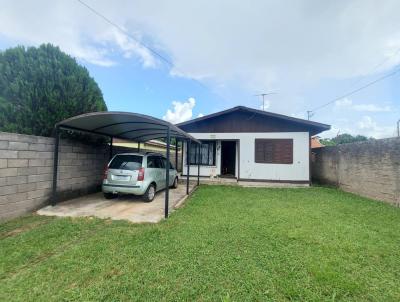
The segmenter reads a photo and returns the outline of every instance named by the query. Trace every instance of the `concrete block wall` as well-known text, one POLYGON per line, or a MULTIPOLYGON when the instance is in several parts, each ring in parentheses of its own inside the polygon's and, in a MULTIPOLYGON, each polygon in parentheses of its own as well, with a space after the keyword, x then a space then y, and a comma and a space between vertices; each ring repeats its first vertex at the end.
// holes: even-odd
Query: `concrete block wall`
POLYGON ((373 140, 366 142, 347 144, 331 147, 326 147, 312 150, 315 154, 312 164, 312 176, 315 181, 336 186, 344 190, 375 199, 384 201, 400 207, 400 138, 385 139, 373 140))
MULTIPOLYGON (((0 132, 0 220, 8 219, 32 212, 50 201, 52 187, 54 138, 0 132)), ((107 146, 93 146, 74 141, 61 139, 60 143, 58 185, 58 195, 61 200, 95 191, 101 183, 101 176, 109 155, 107 146)))

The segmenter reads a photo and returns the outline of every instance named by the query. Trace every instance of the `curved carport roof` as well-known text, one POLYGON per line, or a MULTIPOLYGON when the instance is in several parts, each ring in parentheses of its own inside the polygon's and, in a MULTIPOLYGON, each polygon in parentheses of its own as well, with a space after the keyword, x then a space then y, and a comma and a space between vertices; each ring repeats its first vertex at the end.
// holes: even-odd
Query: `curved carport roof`
POLYGON ((64 120, 56 124, 56 127, 61 128, 87 132, 121 139, 132 140, 139 142, 145 142, 152 139, 166 138, 169 127, 170 133, 170 137, 174 137, 186 140, 191 140, 198 142, 195 138, 176 126, 166 121, 142 114, 125 112, 94 112, 80 115, 64 120))
MULTIPOLYGON (((172 124, 166 121, 142 114, 126 112, 96 112, 79 115, 62 121, 55 125, 55 138, 53 179, 53 188, 52 204, 55 205, 57 201, 57 175, 58 167, 59 137, 59 130, 63 129, 86 132, 111 137, 110 154, 112 153, 112 138, 117 138, 136 141, 137 142, 145 142, 154 139, 166 138, 167 155, 166 178, 166 183, 169 184, 169 176, 170 138, 174 137, 180 140, 193 141, 199 144, 201 143, 183 130, 172 124)), ((165 203, 165 217, 168 217, 169 191, 169 186, 166 184, 165 203)), ((187 173, 187 182, 186 186, 187 194, 189 194, 189 173, 187 173)), ((198 164, 198 171, 197 184, 199 184, 199 177, 200 167, 198 164)), ((199 153, 201 148, 197 148, 199 153)))

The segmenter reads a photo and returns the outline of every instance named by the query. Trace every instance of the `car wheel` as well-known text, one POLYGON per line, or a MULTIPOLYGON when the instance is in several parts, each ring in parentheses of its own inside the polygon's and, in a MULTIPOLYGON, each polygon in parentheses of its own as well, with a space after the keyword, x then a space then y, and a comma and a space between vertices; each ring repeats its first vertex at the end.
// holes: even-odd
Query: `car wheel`
POLYGON ((103 193, 104 197, 104 198, 108 199, 112 199, 117 197, 117 195, 112 193, 103 193))
POLYGON ((176 189, 178 186, 178 179, 177 176, 174 180, 172 187, 172 188, 176 189))
POLYGON ((150 202, 153 201, 154 197, 155 197, 156 189, 154 184, 150 184, 146 191, 144 195, 144 198, 146 202, 150 202))

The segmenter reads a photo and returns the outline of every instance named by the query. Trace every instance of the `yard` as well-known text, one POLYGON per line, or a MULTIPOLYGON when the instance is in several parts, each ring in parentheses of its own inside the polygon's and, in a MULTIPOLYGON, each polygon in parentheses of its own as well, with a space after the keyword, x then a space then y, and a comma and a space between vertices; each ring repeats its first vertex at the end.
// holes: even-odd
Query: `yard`
POLYGON ((194 194, 185 207, 174 213, 169 219, 158 224, 135 225, 127 222, 85 218, 54 218, 34 215, 0 224, 0 301, 90 300, 95 301, 168 301, 174 300, 225 301, 276 300, 337 301, 400 301, 400 209, 333 189, 320 187, 305 189, 274 189, 209 186, 202 186, 194 194))

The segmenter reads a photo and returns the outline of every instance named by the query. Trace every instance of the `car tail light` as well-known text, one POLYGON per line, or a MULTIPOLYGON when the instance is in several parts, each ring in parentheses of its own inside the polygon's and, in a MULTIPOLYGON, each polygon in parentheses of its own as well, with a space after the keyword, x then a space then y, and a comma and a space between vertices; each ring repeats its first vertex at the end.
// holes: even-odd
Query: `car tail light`
POLYGON ((107 165, 104 169, 103 178, 103 180, 107 179, 108 173, 108 167, 107 165))
POLYGON ((145 170, 144 168, 140 168, 138 172, 137 182, 138 181, 143 181, 144 179, 145 170))

